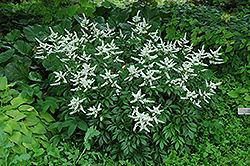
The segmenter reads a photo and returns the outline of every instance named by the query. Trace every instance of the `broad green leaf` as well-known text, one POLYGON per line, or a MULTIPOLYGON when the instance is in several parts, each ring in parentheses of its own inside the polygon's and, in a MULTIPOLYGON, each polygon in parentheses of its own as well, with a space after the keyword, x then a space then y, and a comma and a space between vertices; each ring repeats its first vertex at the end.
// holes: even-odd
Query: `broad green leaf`
POLYGON ((50 145, 51 144, 47 141, 45 141, 43 140, 38 138, 38 141, 44 148, 48 148, 50 145))
POLYGON ((40 114, 40 118, 46 120, 47 122, 51 122, 56 120, 48 113, 46 112, 41 112, 40 114))
POLYGON ((21 105, 18 109, 21 111, 30 111, 34 110, 34 107, 30 105, 21 105))
POLYGON ((179 142, 176 142, 175 144, 175 148, 177 151, 180 145, 179 142))
POLYGON ((29 144, 31 144, 33 139, 32 136, 33 135, 26 135, 22 134, 22 143, 29 144))
POLYGON ((234 33, 228 32, 225 33, 225 38, 230 38, 234 36, 234 33))
POLYGON ((14 82, 19 81, 23 81, 24 83, 29 82, 28 75, 29 71, 29 67, 19 62, 12 62, 8 64, 7 64, 5 68, 5 73, 9 81, 14 82))
POLYGON ((92 139, 92 137, 97 136, 101 133, 97 130, 96 131, 96 127, 95 129, 92 125, 89 129, 88 127, 87 133, 86 131, 84 139, 85 142, 89 140, 90 139, 92 139))
POLYGON ((236 91, 232 91, 227 93, 230 97, 234 98, 238 98, 239 97, 239 93, 236 91))
POLYGON ((68 136, 71 136, 74 132, 77 126, 77 124, 71 124, 68 129, 68 136))
POLYGON ((188 134, 191 140, 192 139, 194 138, 194 135, 192 131, 190 130, 188 130, 188 134))
POLYGON ((41 120, 34 115, 35 114, 30 113, 26 113, 26 117, 24 122, 26 126, 32 126, 37 125, 40 121, 41 120))
POLYGON ((6 124, 4 128, 4 131, 10 134, 11 136, 12 134, 12 128, 10 124, 6 124))
POLYGON ((39 122, 38 124, 33 127, 30 128, 30 130, 34 133, 39 134, 43 134, 47 133, 47 131, 43 124, 39 122))
POLYGON ((0 56, 0 63, 2 63, 8 61, 12 56, 15 51, 14 49, 10 49, 6 51, 1 53, 0 56))
POLYGON ((229 46, 231 45, 227 46, 226 50, 225 51, 226 53, 231 51, 233 48, 233 46, 229 46))
POLYGON ((18 144, 19 145, 21 145, 22 139, 22 135, 20 131, 13 131, 13 135, 10 136, 9 139, 14 142, 18 144))
POLYGON ((17 107, 22 104, 27 102, 27 99, 22 97, 20 93, 17 98, 16 96, 14 99, 12 99, 10 103, 14 106, 17 107))
POLYGON ((11 120, 8 120, 7 124, 9 124, 12 128, 12 130, 15 130, 20 131, 21 128, 19 122, 13 121, 15 120, 9 119, 11 120))
POLYGON ((21 63, 27 65, 25 66, 30 66, 32 63, 32 61, 29 57, 21 55, 19 56, 20 55, 16 55, 14 54, 11 60, 20 62, 21 63))
POLYGON ((86 8, 89 7, 93 7, 94 6, 93 3, 92 3, 88 0, 79 0, 79 3, 86 8))
POLYGON ((4 114, 0 114, 0 122, 2 122, 8 119, 10 118, 8 116, 4 114))
POLYGON ((0 90, 5 90, 7 87, 8 82, 6 77, 0 77, 0 90))
POLYGON ((246 95, 244 98, 244 100, 249 101, 250 101, 250 95, 246 95))
POLYGON ((26 153, 24 154, 19 155, 21 156, 16 155, 12 161, 11 160, 10 164, 14 163, 16 165, 18 163, 20 163, 29 159, 30 159, 30 155, 26 153))
POLYGON ((19 30, 15 29, 13 30, 5 36, 5 38, 7 41, 11 41, 12 42, 18 38, 20 37, 21 33, 19 30))
POLYGON ((21 95, 24 99, 27 95, 30 97, 32 97, 34 93, 34 92, 33 88, 26 84, 24 84, 22 85, 18 87, 17 86, 17 90, 21 90, 22 91, 21 95))
POLYGON ((32 132, 29 130, 28 129, 28 128, 22 120, 20 123, 19 121, 19 123, 21 127, 20 131, 24 134, 28 136, 32 136, 32 132))
POLYGON ((88 127, 86 123, 83 121, 79 121, 77 125, 79 126, 77 127, 84 131, 86 131, 88 127))
POLYGON ((36 153, 32 156, 35 157, 40 156, 46 151, 42 148, 38 148, 40 149, 35 148, 35 149, 32 150, 36 153))
POLYGON ((67 11, 66 9, 68 16, 73 17, 77 10, 79 6, 77 5, 74 5, 67 7, 67 11))
POLYGON ((70 20, 66 19, 64 19, 61 23, 53 27, 53 29, 54 31, 60 33, 58 34, 64 35, 66 33, 65 30, 65 29, 70 30, 70 29, 72 26, 72 22, 70 20))
POLYGON ((1 100, 0 101, 5 104, 6 103, 7 103, 12 99, 14 98, 12 96, 8 96, 6 97, 1 100))
POLYGON ((30 72, 28 78, 33 81, 40 82, 41 82, 42 78, 42 77, 39 73, 35 72, 30 72))
POLYGON ((20 112, 18 111, 20 110, 8 110, 10 111, 6 111, 6 114, 10 116, 14 121, 19 121, 21 119, 25 118, 26 116, 24 113, 20 112))
POLYGON ((34 38, 38 38, 40 40, 44 40, 44 37, 45 39, 48 35, 45 28, 43 26, 35 24, 36 25, 24 27, 23 31, 25 36, 27 40, 31 42, 35 42, 37 40, 34 38))
POLYGON ((24 40, 19 40, 15 42, 14 47, 15 48, 22 54, 25 55, 29 55, 31 51, 32 48, 31 47, 28 43, 23 41, 24 40))
POLYGON ((27 150, 23 145, 18 145, 20 146, 13 146, 12 149, 14 153, 19 154, 25 154, 27 150))

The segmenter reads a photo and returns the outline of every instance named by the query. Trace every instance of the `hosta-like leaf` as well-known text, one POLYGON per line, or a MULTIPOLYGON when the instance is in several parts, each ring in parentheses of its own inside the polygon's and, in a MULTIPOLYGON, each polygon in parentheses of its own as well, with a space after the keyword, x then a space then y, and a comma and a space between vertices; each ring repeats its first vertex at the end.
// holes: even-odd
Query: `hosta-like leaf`
POLYGON ((14 49, 10 49, 6 51, 1 53, 0 56, 0 63, 2 63, 7 61, 14 55, 12 54, 16 51, 14 49))
POLYGON ((33 133, 39 134, 43 134, 47 133, 47 131, 43 124, 39 122, 39 123, 30 129, 33 133))
POLYGON ((11 104, 16 107, 17 107, 22 104, 28 101, 27 100, 27 99, 22 97, 20 93, 19 96, 18 96, 11 100, 11 104))
POLYGON ((26 38, 28 40, 31 42, 35 42, 37 40, 34 38, 38 38, 40 40, 44 40, 44 38, 48 36, 48 35, 45 28, 43 26, 35 24, 36 25, 32 26, 24 27, 23 31, 26 38))
POLYGON ((19 52, 24 55, 29 55, 31 51, 32 48, 31 47, 28 43, 23 41, 24 40, 18 40, 14 45, 14 46, 18 51, 19 52))
POLYGON ((21 33, 19 30, 15 29, 13 30, 5 36, 5 38, 7 41, 11 41, 12 42, 18 38, 20 37, 21 33))
POLYGON ((20 131, 15 131, 14 130, 13 135, 10 136, 9 139, 19 145, 21 145, 22 139, 22 135, 20 131))
POLYGON ((25 83, 29 81, 28 76, 29 70, 28 66, 25 65, 21 63, 17 62, 12 62, 7 65, 6 64, 5 70, 5 74, 7 77, 9 81, 13 82, 17 81, 21 81, 25 83))
POLYGON ((5 90, 7 86, 7 82, 8 84, 7 79, 6 77, 1 77, 0 80, 0 90, 5 90))

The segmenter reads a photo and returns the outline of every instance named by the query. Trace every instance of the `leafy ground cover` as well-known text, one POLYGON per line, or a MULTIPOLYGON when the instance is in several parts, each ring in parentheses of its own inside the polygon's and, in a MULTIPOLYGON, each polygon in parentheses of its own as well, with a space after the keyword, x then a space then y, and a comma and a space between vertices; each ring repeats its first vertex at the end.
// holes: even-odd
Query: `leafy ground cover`
MULTIPOLYGON (((115 3, 105 2, 100 6, 93 2, 81 1, 77 4, 66 4, 70 1, 44 1, 15 5, 1 4, 1 13, 4 17, 0 39, 0 76, 1 108, 0 163, 6 165, 110 165, 249 165, 249 146, 250 142, 249 117, 237 115, 237 107, 249 107, 249 74, 250 26, 249 5, 243 4, 244 10, 240 5, 229 13, 225 12, 225 8, 216 6, 216 0, 214 6, 197 6, 190 4, 167 3, 163 6, 157 6, 155 2, 138 2, 123 5, 123 8, 116 7, 115 3), (52 3, 57 8, 49 8, 48 2, 52 3), (23 14, 22 20, 18 19, 19 12, 23 14), (43 18, 44 12, 50 15, 43 18), (40 11, 34 9, 39 5, 40 11), (41 16, 39 21, 35 16, 41 16)), ((223 0, 226 8, 228 2, 223 0)))

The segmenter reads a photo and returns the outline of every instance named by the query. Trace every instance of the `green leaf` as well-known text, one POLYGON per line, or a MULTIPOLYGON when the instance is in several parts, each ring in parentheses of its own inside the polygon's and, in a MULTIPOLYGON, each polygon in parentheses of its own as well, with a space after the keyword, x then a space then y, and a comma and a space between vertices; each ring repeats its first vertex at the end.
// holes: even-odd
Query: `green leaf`
POLYGON ((47 132, 47 131, 43 124, 39 122, 39 123, 32 128, 29 129, 34 133, 39 134, 46 134, 47 132))
POLYGON ((35 148, 32 150, 36 153, 32 156, 35 157, 40 156, 46 151, 42 148, 38 148, 40 149, 35 148))
POLYGON ((226 38, 230 38, 234 36, 234 33, 228 32, 225 33, 225 38, 228 39, 226 38))
POLYGON ((30 111, 34 110, 34 107, 30 105, 21 105, 18 109, 21 111, 30 111))
POLYGON ((233 46, 228 45, 225 51, 226 53, 231 51, 233 48, 233 46))
POLYGON ((11 160, 10 164, 14 163, 15 164, 20 163, 29 159, 30 159, 30 155, 26 153, 19 156, 17 154, 12 161, 11 160))
POLYGON ((74 5, 67 7, 67 11, 66 9, 68 16, 73 17, 77 10, 79 6, 77 5, 74 5))
POLYGON ((22 104, 27 102, 27 99, 22 97, 20 93, 18 96, 13 99, 12 99, 10 103, 14 106, 17 107, 22 104))
POLYGON ((7 124, 9 124, 13 130, 21 131, 20 130, 21 128, 19 123, 21 122, 17 122, 11 119, 9 120, 8 120, 7 124))
POLYGON ((236 91, 232 91, 227 93, 230 97, 234 98, 238 98, 239 97, 239 93, 236 91))
POLYGON ((10 49, 6 51, 1 53, 0 56, 0 63, 2 63, 8 61, 12 56, 15 51, 14 49, 10 49))
POLYGON ((65 33, 65 29, 70 30, 72 26, 72 22, 70 20, 66 19, 64 19, 61 23, 53 27, 53 29, 54 31, 60 33, 58 34, 64 35, 65 33))
POLYGON ((25 118, 26 116, 24 113, 20 112, 17 110, 8 110, 10 111, 6 111, 6 114, 10 116, 10 118, 11 116, 14 121, 19 121, 21 119, 25 118))
POLYGON ((7 76, 8 80, 12 82, 21 81, 25 83, 29 81, 28 76, 29 71, 29 67, 19 62, 12 62, 8 64, 7 64, 5 68, 5 75, 7 76))
POLYGON ((175 144, 175 148, 177 151, 180 145, 179 142, 176 142, 175 144))
POLYGON ((86 131, 88 127, 86 123, 83 121, 79 121, 77 125, 79 126, 77 127, 84 131, 86 131))
POLYGON ((11 136, 12 134, 12 128, 10 124, 6 124, 4 128, 4 131, 10 134, 11 136))
POLYGON ((250 101, 250 95, 246 95, 244 98, 244 100, 249 101, 250 101))
POLYGON ((19 145, 21 145, 21 140, 22 134, 18 131, 13 131, 13 135, 10 136, 9 139, 14 142, 18 144, 19 145))
POLYGON ((24 35, 28 41, 33 42, 37 41, 36 40, 35 38, 38 38, 40 40, 44 40, 44 38, 45 38, 49 35, 46 33, 46 29, 43 26, 35 24, 34 26, 28 26, 23 28, 23 31, 24 35))
POLYGON ((7 41, 11 41, 12 42, 18 38, 20 37, 21 33, 19 30, 15 29, 13 30, 5 36, 5 38, 7 41))
POLYGON ((56 120, 48 113, 46 112, 41 112, 40 114, 40 118, 46 120, 48 122, 52 122, 56 120))
POLYGON ((79 0, 79 3, 86 8, 87 7, 93 7, 93 6, 92 2, 91 4, 89 0, 79 0))
POLYGON ((8 82, 6 77, 0 77, 0 90, 5 90, 7 87, 8 82))
POLYGON ((14 47, 15 48, 22 54, 25 55, 29 55, 31 51, 32 48, 31 47, 28 43, 23 41, 24 40, 19 40, 15 42, 14 47))
POLYGON ((87 133, 86 131, 84 139, 85 142, 89 140, 90 139, 92 139, 92 137, 97 136, 101 133, 97 130, 96 131, 96 127, 95 129, 92 125, 89 129, 88 127, 87 133))
POLYGON ((40 121, 41 120, 34 115, 35 114, 30 113, 26 113, 26 118, 24 122, 26 126, 32 126, 37 125, 40 121))
POLYGON ((25 84, 20 86, 16 89, 19 90, 23 91, 22 92, 21 94, 23 98, 25 98, 27 94, 29 97, 32 97, 34 93, 33 87, 32 89, 29 85, 25 84))
POLYGON ((44 22, 47 23, 51 22, 53 18, 51 14, 52 13, 49 13, 45 15, 44 18, 44 22))
POLYGON ((41 82, 42 78, 42 77, 39 73, 35 72, 30 72, 28 78, 33 81, 40 82, 41 82))
POLYGON ((70 137, 74 132, 77 126, 77 124, 73 124, 69 126, 68 131, 68 136, 70 137))

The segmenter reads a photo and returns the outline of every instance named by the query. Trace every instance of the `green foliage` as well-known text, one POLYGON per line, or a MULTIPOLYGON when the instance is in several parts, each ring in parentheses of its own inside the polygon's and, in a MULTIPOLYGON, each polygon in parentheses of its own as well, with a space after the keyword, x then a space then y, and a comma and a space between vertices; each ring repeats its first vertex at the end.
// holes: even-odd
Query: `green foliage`
MULTIPOLYGON (((16 83, 10 84, 7 83, 7 77, 0 77, 1 86, 0 87, 0 100, 1 104, 0 111, 0 118, 3 125, 3 129, 4 133, 0 133, 3 138, 6 135, 8 139, 12 142, 11 146, 7 147, 3 153, 5 154, 4 161, 10 165, 19 161, 26 160, 30 158, 28 151, 32 151, 36 153, 32 156, 35 157, 39 154, 41 155, 44 151, 49 145, 47 134, 47 125, 55 119, 52 116, 46 112, 38 112, 32 105, 35 101, 33 97, 41 97, 36 89, 39 88, 35 85, 31 86, 25 85, 20 86, 15 89, 12 88, 16 83)), ((6 141, 5 137, 2 141, 6 141)))
MULTIPOLYGON (((185 36, 177 41, 178 46, 169 42, 165 45, 158 35, 159 24, 161 20, 156 10, 143 5, 140 11, 128 9, 122 9, 116 8, 110 12, 110 16, 106 22, 104 18, 99 16, 91 20, 96 24, 90 23, 86 17, 74 16, 81 26, 82 30, 72 33, 68 28, 64 34, 58 26, 51 27, 51 33, 46 44, 38 40, 37 58, 42 60, 41 62, 46 69, 53 72, 48 79, 52 87, 49 90, 63 98, 59 118, 63 121, 54 123, 50 128, 57 128, 58 132, 62 132, 63 137, 67 139, 75 139, 80 142, 85 149, 90 150, 90 147, 98 148, 104 153, 109 152, 112 157, 120 160, 130 158, 134 163, 142 164, 149 160, 160 162, 167 153, 163 150, 173 145, 176 149, 183 149, 189 153, 190 147, 194 142, 194 136, 197 131, 197 122, 201 120, 204 114, 201 108, 216 109, 214 103, 217 99, 208 97, 210 102, 201 102, 205 97, 196 100, 198 93, 202 96, 203 91, 210 91, 214 94, 208 85, 209 79, 213 75, 208 71, 201 75, 203 61, 197 64, 197 68, 185 69, 196 74, 197 78, 193 77, 181 83, 177 81, 183 79, 182 66, 189 62, 184 59, 192 52, 183 48, 192 48, 186 45, 188 41, 185 36), (94 127, 101 133, 96 133, 97 139, 86 142, 89 131, 94 127), (186 94, 192 91, 196 96, 190 102, 186 94), (128 21, 129 14, 135 12, 132 21, 128 21), (177 68, 171 69, 169 62, 173 61, 177 68), (143 99, 136 97, 142 93, 148 96, 143 99), (144 116, 151 120, 146 123, 144 116), (170 52, 164 49, 170 47, 170 52), (59 88, 52 88, 59 84, 59 88), (62 35, 58 39, 58 33, 62 35), (138 132, 136 127, 141 128, 138 132), (154 56, 149 53, 154 52, 154 56), (89 130, 85 132, 89 125, 89 130), (155 102, 157 104, 149 104, 155 102)), ((59 142, 59 135, 54 135, 53 142, 59 142)), ((213 57, 216 63, 219 57, 213 57)), ((198 52, 204 52, 203 48, 198 52)))
MULTIPOLYGON (((10 82, 21 81, 16 84, 8 84, 6 77, 0 79, 0 90, 9 92, 1 95, 1 116, 5 115, 5 119, 0 118, 4 125, 4 130, 0 130, 0 163, 8 165, 20 164, 25 165, 73 165, 77 163, 81 165, 134 165, 129 162, 141 164, 143 159, 145 165, 156 165, 163 161, 163 165, 249 165, 249 128, 250 122, 248 116, 237 116, 237 107, 249 107, 249 77, 250 59, 248 55, 250 50, 249 15, 249 8, 248 1, 217 0, 197 3, 207 5, 198 7, 190 4, 165 3, 164 7, 156 7, 154 3, 150 4, 138 2, 132 4, 125 1, 102 2, 101 6, 85 0, 77 2, 55 0, 42 2, 32 3, 24 3, 20 5, 6 4, 0 4, 0 24, 0 77, 6 76, 10 82), (168 120, 168 124, 161 124, 153 128, 150 133, 143 131, 133 131, 133 121, 126 116, 132 104, 127 101, 134 98, 129 92, 137 92, 139 83, 133 80, 128 85, 125 80, 120 86, 125 89, 121 91, 122 97, 118 98, 112 95, 112 88, 101 88, 99 92, 90 91, 87 98, 84 102, 86 112, 89 107, 99 107, 91 104, 99 102, 106 108, 99 113, 97 118, 90 118, 83 113, 76 113, 75 116, 70 115, 68 105, 72 95, 81 96, 70 90, 75 86, 71 84, 64 84, 56 87, 50 86, 56 80, 54 71, 62 71, 66 69, 54 54, 49 55, 48 60, 34 59, 33 53, 37 50, 36 38, 43 42, 48 42, 50 31, 49 26, 59 35, 67 35, 66 29, 71 32, 76 31, 78 36, 83 35, 80 25, 84 19, 75 14, 85 13, 91 22, 97 23, 97 29, 105 31, 109 29, 116 33, 120 31, 129 38, 133 27, 128 21, 132 22, 132 18, 140 8, 139 16, 144 18, 151 25, 150 32, 157 30, 162 39, 169 41, 176 40, 183 38, 185 32, 193 44, 194 51, 198 50, 204 45, 207 50, 213 50, 221 46, 222 57, 226 63, 219 67, 209 66, 213 74, 207 72, 204 78, 209 78, 213 75, 217 76, 216 82, 223 82, 216 91, 218 95, 213 100, 219 100, 215 105, 204 105, 203 111, 193 107, 191 102, 178 102, 178 89, 162 87, 158 84, 156 89, 142 89, 148 98, 164 103, 160 108, 167 111, 160 120, 168 120), (17 127, 19 122, 32 125, 25 126, 36 143, 33 149, 26 148, 18 154, 13 151, 24 144, 23 139, 29 136, 17 127), (36 109, 30 111, 20 110, 24 104, 36 109), (36 85, 29 86, 22 83, 36 83, 36 85), (49 126, 48 131, 41 126, 49 126), (52 141, 52 145, 48 146, 48 140, 52 141), (117 8, 116 4, 124 8, 117 8), (9 108, 17 105, 13 110, 9 108), (37 135, 42 136, 39 141, 37 135)), ((123 49, 124 53, 121 57, 126 63, 119 65, 111 65, 110 71, 124 71, 135 62, 130 58, 140 52, 132 52, 135 47, 138 51, 140 43, 147 43, 148 36, 144 34, 138 37, 143 41, 129 40, 129 44, 117 38, 114 43, 123 49)), ((97 41, 85 52, 95 56, 96 47, 101 45, 101 41, 97 41)), ((105 74, 104 69, 98 64, 98 74, 105 74)), ((99 63, 105 62, 101 57, 94 60, 99 63)), ((111 42, 111 38, 105 38, 104 44, 111 42)), ((102 77, 98 76, 95 81, 101 83, 102 77)), ((146 107, 142 107, 143 111, 148 111, 146 107)), ((78 54, 84 53, 78 50, 78 54)), ((194 83, 197 87, 201 85, 194 83)))
POLYGON ((220 77, 226 74, 234 74, 241 66, 247 62, 247 58, 249 49, 250 34, 248 29, 249 25, 247 12, 245 17, 238 17, 227 14, 219 8, 207 6, 198 7, 184 4, 181 4, 177 6, 169 5, 163 9, 160 14, 163 19, 163 26, 161 26, 162 33, 162 37, 165 37, 165 39, 170 40, 176 39, 181 33, 186 32, 190 35, 192 43, 197 47, 205 46, 212 49, 222 45, 222 52, 224 52, 222 56, 227 62, 221 68, 214 67, 210 68, 220 77))

